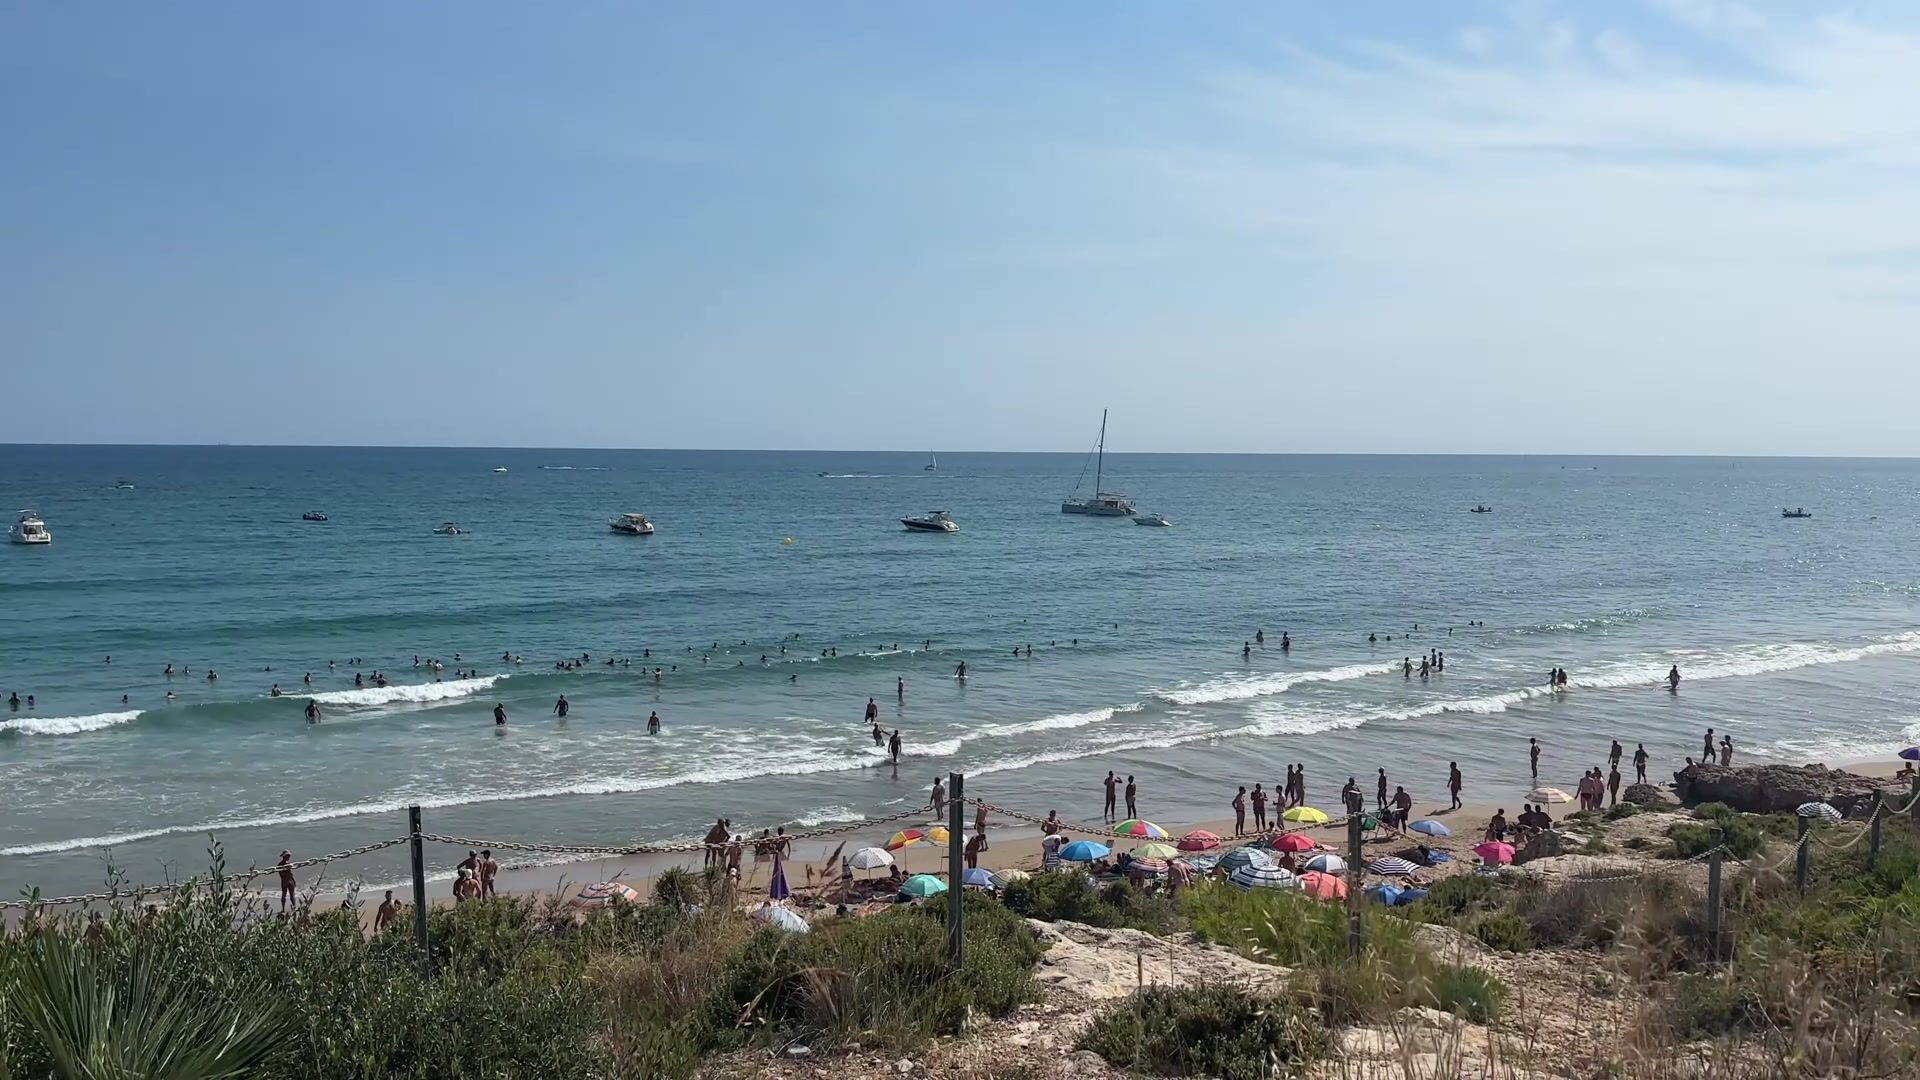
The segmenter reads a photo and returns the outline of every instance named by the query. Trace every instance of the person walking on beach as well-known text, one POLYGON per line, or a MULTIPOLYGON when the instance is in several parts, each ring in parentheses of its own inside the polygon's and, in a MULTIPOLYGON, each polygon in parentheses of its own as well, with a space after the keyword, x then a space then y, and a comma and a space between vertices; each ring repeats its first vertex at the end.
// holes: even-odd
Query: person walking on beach
POLYGON ((296 903, 296 882, 294 870, 291 864, 292 858, 290 850, 284 850, 280 853, 277 865, 280 899, 280 909, 283 913, 296 903))
POLYGON ((1388 786, 1388 780, 1383 767, 1377 770, 1376 793, 1376 804, 1378 811, 1384 813, 1388 808, 1389 801, 1387 792, 1388 786))
POLYGON ((1113 821, 1117 820, 1115 813, 1117 790, 1119 782, 1111 769, 1103 782, 1104 786, 1103 821, 1113 821))
POLYGON ((1539 777, 1538 771, 1541 749, 1535 737, 1529 737, 1529 749, 1530 767, 1532 779, 1537 782, 1539 777))
POLYGON ((974 826, 977 833, 984 835, 987 828, 988 804, 980 800, 974 799, 975 815, 974 826))
POLYGON ((977 869, 979 856, 987 847, 987 840, 983 831, 969 838, 963 852, 963 858, 967 869, 977 869))
POLYGON ((1609 797, 1609 805, 1616 805, 1618 801, 1618 795, 1621 783, 1621 777, 1617 760, 1610 767, 1607 782, 1609 797))
POLYGON ((1245 828, 1247 804, 1247 789, 1242 785, 1232 801, 1235 821, 1235 828, 1234 835, 1238 837, 1247 834, 1245 828))
POLYGON ((1643 743, 1637 745, 1636 751, 1632 758, 1636 773, 1636 783, 1645 784, 1647 775, 1646 769, 1649 758, 1643 743))
POLYGON ((720 866, 723 848, 728 836, 728 824, 724 818, 719 818, 706 834, 703 840, 705 846, 704 850, 703 869, 720 866))
POLYGON ((495 895, 495 880, 500 866, 493 857, 490 849, 482 849, 477 866, 477 874, 481 897, 490 897, 495 895))
POLYGON ((1463 784, 1463 777, 1457 762, 1450 762, 1449 769, 1448 788, 1451 800, 1450 809, 1458 810, 1462 808, 1461 792, 1463 784))
POLYGON ((941 778, 937 777, 933 783, 930 795, 930 802, 934 818, 940 820, 945 810, 946 800, 946 792, 941 778))
POLYGON ((570 708, 570 704, 563 693, 558 698, 553 709, 553 714, 558 717, 564 719, 567 715, 570 708))
POLYGON ((1306 805, 1307 799, 1304 769, 1304 763, 1296 763, 1294 770, 1294 798, 1293 805, 1297 807, 1306 805))
MULTIPOLYGON (((1126 782, 1124 794, 1127 814, 1129 819, 1137 818, 1136 799, 1136 786, 1134 776, 1128 775, 1126 782)), ((1728 753, 1732 752, 1729 747, 1728 753)))
POLYGON ((1265 832, 1267 828, 1267 808, 1268 796, 1260 784, 1255 784, 1251 797, 1256 832, 1265 832))
POLYGON ((1411 796, 1401 786, 1396 786, 1395 793, 1389 805, 1389 823, 1404 835, 1408 824, 1412 802, 1411 796))
POLYGON ((892 763, 897 766, 901 755, 902 747, 902 742, 899 730, 894 728, 889 738, 888 750, 892 763))

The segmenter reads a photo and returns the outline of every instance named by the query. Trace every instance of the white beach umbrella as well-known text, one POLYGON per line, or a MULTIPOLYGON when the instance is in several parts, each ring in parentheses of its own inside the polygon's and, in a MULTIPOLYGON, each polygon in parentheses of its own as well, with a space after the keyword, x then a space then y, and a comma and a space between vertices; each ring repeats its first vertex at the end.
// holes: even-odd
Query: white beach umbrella
POLYGON ((850 857, 850 864, 852 868, 860 870, 874 870, 895 866, 895 859, 891 853, 880 847, 866 847, 856 850, 850 857))

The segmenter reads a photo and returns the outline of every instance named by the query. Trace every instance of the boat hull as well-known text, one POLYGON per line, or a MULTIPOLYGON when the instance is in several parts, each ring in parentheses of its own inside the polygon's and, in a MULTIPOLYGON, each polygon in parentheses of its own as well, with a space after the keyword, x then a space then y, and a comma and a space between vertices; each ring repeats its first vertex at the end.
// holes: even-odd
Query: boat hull
POLYGON ((950 523, 938 524, 908 519, 901 519, 901 523, 907 531, 938 533, 950 533, 958 531, 958 526, 950 523))

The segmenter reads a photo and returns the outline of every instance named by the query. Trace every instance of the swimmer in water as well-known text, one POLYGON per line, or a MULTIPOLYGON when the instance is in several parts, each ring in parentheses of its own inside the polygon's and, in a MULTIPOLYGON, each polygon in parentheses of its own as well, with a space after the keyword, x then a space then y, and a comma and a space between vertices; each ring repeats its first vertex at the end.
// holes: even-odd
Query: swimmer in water
POLYGON ((1263 629, 1256 629, 1255 642, 1264 646, 1264 633, 1263 629))
POLYGON ((1667 677, 1667 681, 1670 691, 1676 691, 1681 680, 1681 676, 1679 672, 1676 664, 1671 667, 1667 677))
POLYGON ((1281 641, 1281 648, 1283 652, 1289 652, 1291 647, 1290 635, 1284 630, 1281 641))
POLYGON ((277 698, 283 696, 282 691, 276 682, 270 689, 270 697, 277 698))
POLYGON ((503 705, 497 702, 493 709, 493 718, 496 726, 501 726, 507 724, 507 715, 503 705))
POLYGON ((902 702, 904 701, 904 677, 897 677, 896 684, 896 689, 897 699, 902 702))
POLYGON ((564 694, 561 694, 553 707, 553 714, 558 717, 564 719, 567 715, 570 708, 570 704, 564 694))
POLYGON ((1251 643, 1243 643, 1242 656, 1244 661, 1250 658, 1251 651, 1251 643))
POLYGON ((647 727, 649 735, 658 735, 661 730, 662 723, 658 715, 657 711, 651 711, 647 723, 647 727))
POLYGON ((962 680, 967 679, 967 664, 962 660, 957 666, 955 673, 955 677, 962 680))
POLYGON ((320 712, 317 702, 310 699, 307 703, 304 710, 305 719, 311 724, 318 723, 320 716, 320 712))

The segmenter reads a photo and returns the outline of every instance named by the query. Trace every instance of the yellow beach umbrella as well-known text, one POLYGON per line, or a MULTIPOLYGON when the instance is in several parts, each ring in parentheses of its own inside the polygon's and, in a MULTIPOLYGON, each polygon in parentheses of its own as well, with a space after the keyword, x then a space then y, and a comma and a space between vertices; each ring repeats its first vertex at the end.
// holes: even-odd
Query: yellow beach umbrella
POLYGON ((1281 816, 1284 820, 1297 823, 1312 825, 1323 825, 1328 823, 1330 819, 1325 813, 1315 808, 1303 806, 1291 808, 1283 812, 1281 816))

